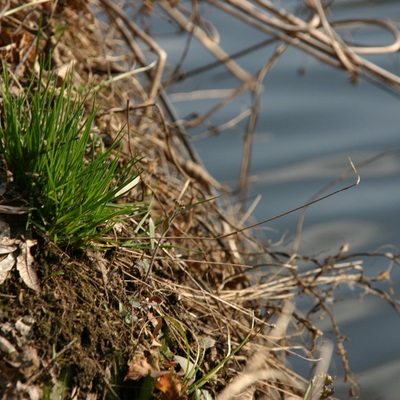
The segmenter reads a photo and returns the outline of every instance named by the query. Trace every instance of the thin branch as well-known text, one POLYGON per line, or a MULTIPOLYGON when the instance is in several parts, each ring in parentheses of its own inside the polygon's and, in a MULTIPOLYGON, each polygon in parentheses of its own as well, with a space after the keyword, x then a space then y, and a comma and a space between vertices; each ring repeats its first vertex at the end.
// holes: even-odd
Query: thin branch
POLYGON ((216 239, 220 239, 228 237, 234 235, 236 235, 244 231, 261 225, 283 217, 297 211, 307 207, 311 205, 326 199, 339 193, 345 191, 358 185, 361 178, 350 158, 350 163, 357 178, 356 182, 343 188, 337 190, 333 192, 306 203, 300 206, 280 214, 273 217, 240 229, 216 237, 216 239))

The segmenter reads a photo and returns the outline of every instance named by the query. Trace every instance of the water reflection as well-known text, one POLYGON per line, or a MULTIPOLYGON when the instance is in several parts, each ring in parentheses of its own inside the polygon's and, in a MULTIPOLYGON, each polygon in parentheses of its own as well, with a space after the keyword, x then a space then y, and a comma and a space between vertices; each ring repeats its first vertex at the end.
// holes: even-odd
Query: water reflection
MULTIPOLYGON (((310 159, 290 165, 286 165, 280 168, 270 169, 267 171, 259 171, 255 172, 256 175, 257 185, 269 185, 278 183, 280 184, 307 180, 320 179, 333 180, 342 174, 343 169, 346 167, 346 160, 350 155, 347 153, 334 153, 336 154, 327 155, 310 159)), ((368 151, 351 151, 351 159, 362 176, 371 178, 386 177, 393 175, 398 175, 400 170, 400 154, 387 154, 386 156, 368 164, 368 165, 359 167, 359 164, 376 157, 376 152, 368 151)))
MULTIPOLYGON (((254 213, 259 221, 300 206, 330 181, 342 175, 348 168, 348 156, 358 165, 384 151, 389 151, 400 145, 399 100, 364 81, 358 87, 350 86, 344 73, 327 67, 297 51, 290 49, 266 78, 252 156, 251 183, 251 196, 262 194, 263 200, 254 213), (299 68, 306 74, 299 76, 299 68)), ((344 243, 350 243, 351 249, 371 250, 387 242, 399 246, 400 205, 400 155, 393 152, 359 169, 362 179, 360 186, 316 205, 307 210, 300 251, 308 253, 322 255, 337 249, 344 243)), ((363 398, 379 398, 392 399, 400 389, 400 382, 395 375, 400 373, 400 347, 398 337, 400 330, 400 320, 384 302, 370 297, 363 304, 345 292, 342 297, 352 299, 335 304, 340 322, 344 323, 344 333, 353 339, 349 346, 350 362, 364 385, 363 398)), ((206 140, 193 142, 203 161, 214 176, 235 188, 239 177, 245 124, 240 124, 206 140)), ((365 1, 335 1, 332 10, 333 19, 383 16, 400 19, 400 8, 397 1, 365 1)), ((219 27, 225 49, 232 53, 265 39, 265 35, 236 23, 215 10, 206 15, 219 27)), ((207 89, 229 89, 237 87, 237 82, 217 69, 177 85, 171 91, 182 92, 207 89)), ((175 104, 181 116, 207 110, 216 100, 181 101, 184 95, 175 95, 175 104)), ((269 226, 277 229, 276 241, 287 231, 286 249, 290 248, 297 222, 298 213, 273 222, 269 226)), ((217 126, 238 115, 249 106, 250 100, 244 96, 230 107, 213 116, 209 123, 217 126)), ((184 68, 192 70, 214 59, 195 42, 184 64, 184 68)), ((267 57, 269 49, 262 49, 240 60, 241 65, 253 72, 258 70, 267 57)), ((178 58, 183 48, 183 41, 167 39, 164 43, 172 62, 178 58)), ((384 66, 399 74, 398 54, 379 61, 384 66)), ((379 44, 386 37, 376 36, 373 30, 366 30, 361 39, 379 44)), ((342 374, 339 365, 334 363, 332 367, 336 375, 342 374)), ((190 134, 203 132, 208 129, 206 124, 190 134)), ((340 398, 347 398, 347 393, 338 386, 340 398)), ((294 1, 281 1, 282 7, 289 3, 294 8, 294 1)), ((270 230, 266 235, 272 237, 270 230)))

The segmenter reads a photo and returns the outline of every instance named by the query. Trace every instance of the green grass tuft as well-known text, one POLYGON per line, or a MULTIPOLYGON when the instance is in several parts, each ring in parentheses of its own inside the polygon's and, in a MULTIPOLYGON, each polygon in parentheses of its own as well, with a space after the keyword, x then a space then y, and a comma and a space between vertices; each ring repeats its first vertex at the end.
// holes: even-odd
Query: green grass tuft
POLYGON ((139 155, 120 164, 119 150, 121 142, 121 135, 116 139, 111 147, 105 150, 97 147, 90 133, 95 116, 94 107, 86 117, 84 96, 76 99, 72 90, 70 77, 65 78, 60 88, 56 84, 56 77, 51 74, 45 78, 45 71, 43 67, 38 78, 33 77, 21 96, 13 93, 7 68, 3 65, 3 81, 0 86, 2 100, 0 128, 0 149, 8 169, 12 173, 14 188, 29 202, 30 210, 29 223, 39 229, 57 244, 84 247, 97 241, 101 241, 102 236, 111 230, 115 223, 127 216, 137 216, 148 211, 140 204, 117 204, 117 200, 133 187, 136 179, 140 175, 139 155))

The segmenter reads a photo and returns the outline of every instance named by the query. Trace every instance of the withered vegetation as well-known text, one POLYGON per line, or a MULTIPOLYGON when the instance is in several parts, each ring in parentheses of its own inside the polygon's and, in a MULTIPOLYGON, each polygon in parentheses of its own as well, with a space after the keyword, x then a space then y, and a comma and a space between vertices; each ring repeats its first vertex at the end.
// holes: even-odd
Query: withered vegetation
MULTIPOLYGON (((308 371, 293 371, 287 361, 287 357, 304 357, 311 370, 319 358, 323 334, 313 323, 313 314, 330 319, 351 392, 357 392, 342 334, 329 301, 341 285, 360 288, 358 292, 374 293, 387 301, 398 311, 399 302, 391 286, 392 265, 399 262, 398 255, 390 253, 349 254, 344 246, 338 253, 322 259, 298 254, 295 248, 292 253, 277 253, 255 239, 243 226, 241 207, 229 202, 227 188, 215 181, 203 167, 187 141, 186 130, 203 122, 241 92, 252 90, 254 103, 246 134, 240 190, 246 191, 253 132, 258 110, 258 97, 264 76, 289 45, 295 45, 335 67, 346 68, 353 80, 368 75, 396 87, 400 79, 363 59, 356 49, 342 42, 328 21, 319 1, 309 1, 314 18, 305 22, 262 2, 256 2, 263 12, 255 13, 249 1, 209 1, 215 6, 267 32, 280 44, 271 58, 255 76, 244 70, 217 45, 201 17, 195 0, 188 11, 179 1, 142 1, 125 8, 109 0, 44 1, 17 11, 24 2, 11 0, 0 11, 0 54, 13 80, 13 91, 23 93, 27 78, 38 73, 38 59, 49 56, 60 83, 71 70, 74 89, 78 92, 91 90, 87 100, 88 112, 94 101, 98 110, 92 132, 107 146, 123 130, 124 138, 121 164, 139 152, 143 155, 140 187, 130 192, 125 201, 151 203, 151 213, 141 227, 135 219, 116 226, 105 247, 83 249, 59 248, 35 231, 23 232, 24 218, 6 207, 21 207, 25 203, 12 188, 12 176, 4 169, 2 181, 8 184, 1 198, 0 214, 15 236, 33 237, 39 241, 33 253, 41 291, 28 290, 14 270, 0 288, 0 392, 3 399, 14 398, 160 399, 215 398, 228 399, 241 393, 241 398, 300 399, 304 397, 309 377, 308 371), (143 27, 151 13, 162 13, 183 30, 197 37, 242 84, 207 113, 184 123, 174 114, 162 83, 167 54, 143 27), (365 273, 363 264, 368 256, 385 258, 385 268, 372 276, 365 273), (292 307, 299 295, 309 299, 310 310, 304 313, 292 307)), ((313 381, 313 398, 328 398, 330 381, 326 374, 313 381)), ((385 27, 399 37, 388 22, 385 27)), ((176 73, 174 79, 184 79, 184 74, 176 73)))

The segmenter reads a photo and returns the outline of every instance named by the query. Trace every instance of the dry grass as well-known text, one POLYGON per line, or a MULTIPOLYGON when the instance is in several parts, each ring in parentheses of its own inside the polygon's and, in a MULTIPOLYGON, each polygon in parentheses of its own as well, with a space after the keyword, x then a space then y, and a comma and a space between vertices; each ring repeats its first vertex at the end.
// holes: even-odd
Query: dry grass
MULTIPOLYGON (((308 360, 311 367, 318 362, 322 333, 312 322, 313 314, 330 318, 352 395, 357 392, 357 384, 352 375, 342 335, 330 303, 341 286, 359 287, 359 293, 372 293, 381 297, 399 311, 399 302, 391 288, 391 270, 400 258, 393 253, 348 254, 345 249, 324 259, 289 253, 275 253, 252 237, 240 218, 241 210, 224 197, 213 198, 228 191, 205 171, 187 141, 186 130, 206 120, 245 90, 253 92, 254 108, 242 118, 249 117, 245 139, 240 191, 245 192, 251 156, 252 138, 258 113, 259 94, 264 77, 289 45, 293 45, 336 67, 346 68, 353 79, 366 75, 397 87, 399 79, 360 57, 365 50, 347 45, 339 39, 318 0, 313 2, 316 12, 309 22, 278 10, 266 1, 208 1, 213 5, 270 34, 282 43, 255 76, 246 71, 216 43, 204 27, 196 2, 189 11, 177 2, 160 0, 155 11, 153 2, 144 1, 132 8, 143 18, 161 9, 182 29, 197 37, 241 83, 216 106, 197 118, 183 125, 170 105, 161 80, 166 62, 164 50, 123 8, 108 0, 72 1, 46 2, 12 14, 7 13, 18 5, 19 1, 10 1, 0 15, 0 50, 15 80, 16 90, 23 90, 24 79, 37 71, 34 54, 41 15, 42 21, 39 54, 51 54, 60 81, 72 67, 75 89, 93 87, 99 111, 92 132, 109 141, 122 129, 126 132, 122 163, 139 151, 144 155, 141 190, 130 194, 129 200, 153 202, 151 217, 141 228, 134 219, 115 229, 114 235, 126 245, 77 255, 42 241, 36 255, 39 276, 42 281, 42 294, 36 294, 23 288, 16 276, 1 287, 0 333, 16 346, 19 355, 29 348, 35 355, 30 358, 35 367, 26 371, 9 362, 0 361, 1 374, 0 385, 6 399, 20 384, 20 393, 34 390, 44 396, 68 375, 66 390, 72 398, 126 398, 138 397, 148 371, 152 374, 157 386, 167 371, 172 377, 167 390, 160 385, 151 393, 154 398, 185 399, 193 395, 193 382, 178 374, 173 363, 174 355, 189 356, 198 362, 197 382, 213 371, 204 387, 214 398, 227 399, 246 391, 237 398, 302 399, 308 381, 290 369, 286 359, 294 355, 308 360), (365 273, 364 264, 371 256, 387 259, 387 268, 370 277, 365 273), (34 324, 28 339, 15 326, 25 316, 33 317, 34 324), (307 297, 312 305, 306 314, 293 307, 299 296, 307 297), (200 344, 205 338, 215 343, 208 349, 200 344), (238 378, 228 387, 228 382, 242 371, 245 378, 238 378), (238 354, 234 351, 248 341, 238 354), (162 353, 168 347, 169 357, 162 353)), ((382 25, 396 35, 396 42, 388 50, 399 49, 398 34, 389 22, 382 25)))

